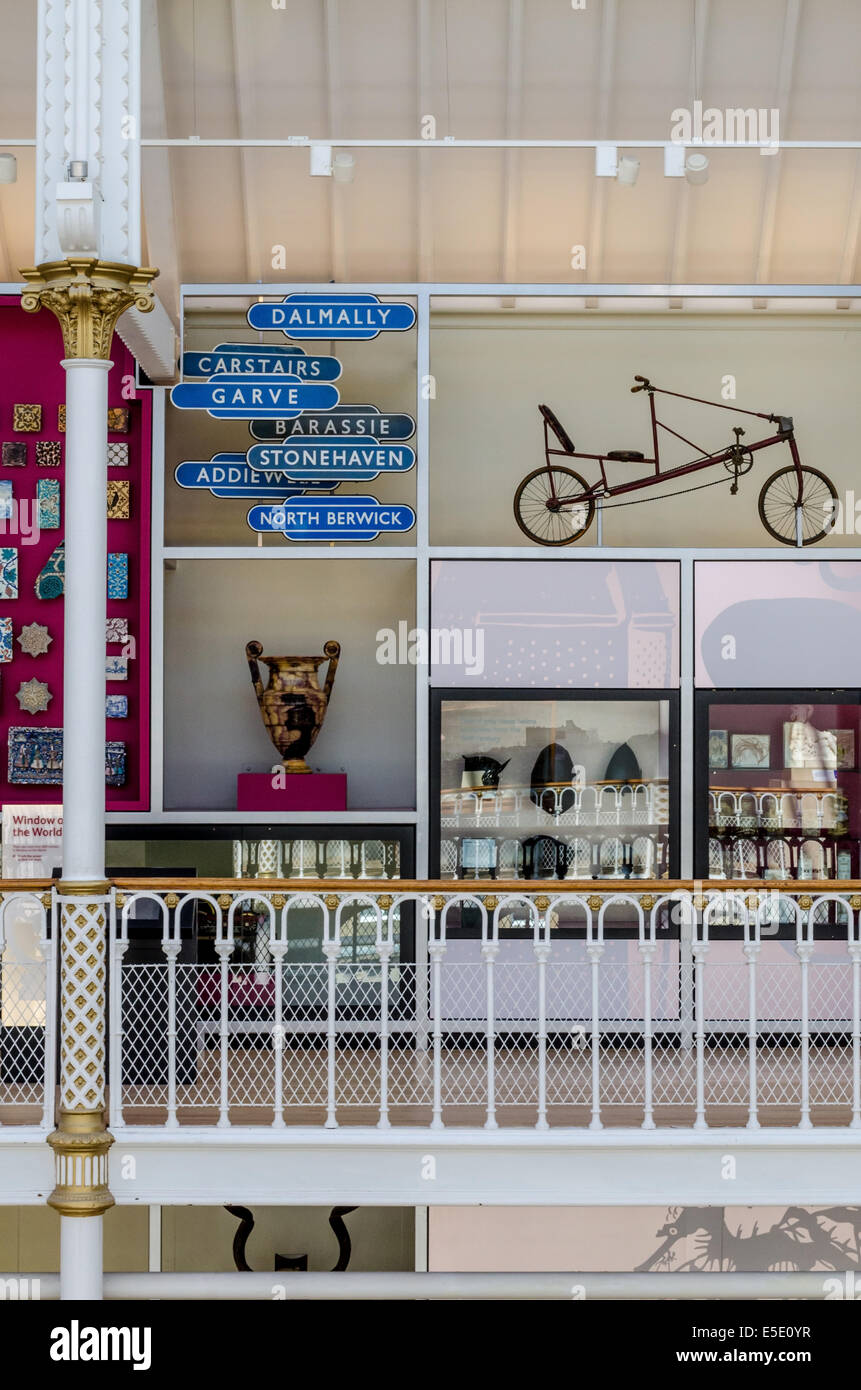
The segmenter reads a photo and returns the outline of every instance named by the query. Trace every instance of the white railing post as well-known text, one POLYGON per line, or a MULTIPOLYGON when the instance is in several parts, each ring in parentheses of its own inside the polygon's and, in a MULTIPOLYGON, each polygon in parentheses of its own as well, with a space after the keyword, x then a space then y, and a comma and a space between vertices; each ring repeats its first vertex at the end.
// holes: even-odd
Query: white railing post
POLYGON ((708 904, 704 911, 693 901, 691 951, 694 975, 695 1021, 695 1111, 694 1130, 703 1130, 707 1128, 705 1096, 705 1011, 704 980, 705 966, 709 948, 708 935, 710 914, 708 904))
POLYGON ((809 1048, 810 1040, 809 1013, 809 963, 814 952, 813 931, 813 913, 808 909, 806 922, 804 924, 799 906, 795 903, 796 910, 796 933, 797 937, 795 951, 800 963, 801 1026, 800 1031, 801 1057, 801 1096, 799 1129, 811 1129, 810 1106, 809 1048))
POLYGON ((761 948, 759 914, 754 915, 754 936, 752 941, 749 934, 750 920, 750 913, 746 903, 744 909, 744 935, 743 954, 748 964, 748 1081, 749 1097, 747 1129, 759 1129, 757 1083, 757 1053, 758 1035, 756 967, 761 948))
POLYGON ((339 905, 335 913, 334 937, 330 932, 334 897, 329 897, 326 902, 326 915, 324 925, 323 951, 327 964, 327 1111, 324 1127, 329 1129, 338 1127, 336 1111, 336 1054, 337 962, 340 951, 340 913, 343 901, 339 905))
POLYGON ((283 966, 288 947, 287 930, 287 900, 283 894, 275 894, 272 898, 273 913, 270 919, 269 951, 273 961, 274 971, 273 1046, 273 1113, 272 1128, 285 1128, 284 1110, 283 1073, 285 1032, 283 1022, 283 966))
POLYGON ((546 1000, 547 966, 551 950, 550 937, 550 919, 551 903, 546 897, 538 897, 535 901, 535 913, 533 945, 537 966, 538 1016, 537 1023, 538 1071, 538 1088, 536 1129, 546 1131, 549 1127, 547 1116, 547 1008, 546 1000))
POLYGON ((483 920, 484 938, 482 942, 481 957, 485 964, 486 992, 486 1009, 487 1095, 485 1129, 495 1129, 499 1126, 496 1117, 495 1071, 495 1044, 496 1040, 495 1025, 494 966, 499 951, 498 934, 498 905, 494 900, 486 901, 485 908, 493 907, 492 936, 488 939, 486 934, 487 922, 486 911, 483 920))
POLYGON ((644 1049, 644 1116, 641 1127, 645 1129, 655 1129, 655 1123, 653 1113, 653 1055, 652 1046, 653 1040, 652 1019, 651 972, 656 949, 656 942, 654 938, 654 919, 652 919, 650 940, 643 939, 641 922, 639 949, 642 961, 643 975, 644 1021, 643 1041, 644 1049))
POLYGON ((229 963, 234 947, 234 941, 232 929, 232 918, 228 921, 227 936, 224 935, 224 925, 222 908, 220 904, 216 907, 217 917, 215 951, 220 964, 219 1017, 219 1115, 216 1127, 229 1128, 229 963))
POLYGON ((109 1000, 110 1071, 108 1124, 111 1131, 124 1126, 123 1083, 123 964, 128 944, 127 935, 127 906, 123 905, 119 931, 116 917, 117 897, 116 890, 112 889, 109 919, 108 954, 109 1000))
POLYGON ((56 909, 56 889, 52 890, 43 896, 42 942, 45 964, 46 1016, 44 1070, 44 1094, 42 1124, 43 1129, 50 1130, 54 1120, 56 1077, 57 1029, 57 971, 58 955, 57 944, 59 921, 56 909))
POLYGON ((390 1129, 388 1083, 389 1041, 389 968, 393 950, 393 915, 396 908, 388 895, 383 895, 378 899, 377 914, 377 947, 380 963, 380 1103, 377 1129, 390 1129), (387 910, 386 927, 384 934, 382 913, 387 910))

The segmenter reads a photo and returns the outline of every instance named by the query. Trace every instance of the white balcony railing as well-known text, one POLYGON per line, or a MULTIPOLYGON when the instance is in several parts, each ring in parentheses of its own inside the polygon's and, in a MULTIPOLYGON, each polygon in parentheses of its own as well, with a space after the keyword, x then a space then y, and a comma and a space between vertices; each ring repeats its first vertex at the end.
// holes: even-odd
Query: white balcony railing
MULTIPOLYGON (((643 882, 625 889, 598 882, 464 885, 391 882, 190 881, 181 883, 124 880, 112 887, 109 950, 110 1127, 253 1126, 586 1127, 861 1126, 861 884, 643 882)), ((0 934, 0 1123, 49 1123, 53 1117, 56 971, 52 898, 39 886, 3 896, 0 934), (35 958, 22 964, 20 939, 8 927, 24 913, 35 958)))

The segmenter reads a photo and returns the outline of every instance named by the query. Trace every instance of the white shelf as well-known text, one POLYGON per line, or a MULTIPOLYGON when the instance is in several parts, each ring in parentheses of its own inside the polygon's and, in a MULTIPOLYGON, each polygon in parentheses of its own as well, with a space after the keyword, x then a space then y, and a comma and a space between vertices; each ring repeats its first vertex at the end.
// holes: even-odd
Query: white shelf
POLYGON ((417 811, 400 808, 395 810, 380 808, 323 812, 300 811, 260 812, 214 810, 204 808, 196 810, 169 810, 150 812, 112 812, 105 815, 108 826, 121 824, 142 825, 187 824, 191 825, 228 824, 341 825, 414 825, 418 820, 417 811))

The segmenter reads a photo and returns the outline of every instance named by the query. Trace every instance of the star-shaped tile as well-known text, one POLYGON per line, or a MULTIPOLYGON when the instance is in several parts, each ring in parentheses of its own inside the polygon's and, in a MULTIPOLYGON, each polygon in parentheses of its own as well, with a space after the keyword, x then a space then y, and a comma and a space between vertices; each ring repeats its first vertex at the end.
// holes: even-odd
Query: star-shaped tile
POLYGON ((17 699, 21 710, 33 714, 46 711, 49 703, 53 696, 46 683, 35 679, 32 679, 21 684, 17 693, 17 699))
POLYGON ((46 654, 53 639, 45 625, 34 622, 24 626, 17 638, 22 651, 35 657, 41 654, 46 654))

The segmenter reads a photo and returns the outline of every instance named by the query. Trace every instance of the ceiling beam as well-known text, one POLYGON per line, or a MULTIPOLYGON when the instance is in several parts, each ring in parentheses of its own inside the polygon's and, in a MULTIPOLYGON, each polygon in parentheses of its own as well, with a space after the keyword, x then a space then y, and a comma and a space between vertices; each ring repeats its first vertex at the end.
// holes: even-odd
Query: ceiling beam
MULTIPOLYGON (((232 39, 234 100, 239 136, 243 137, 251 124, 254 102, 255 80, 246 35, 250 23, 247 6, 243 6, 243 0, 231 0, 231 29, 232 39)), ((243 221, 244 257, 248 279, 252 281, 262 281, 263 251, 256 199, 256 156, 252 150, 241 149, 239 159, 239 190, 243 221)))
MULTIPOLYGON (((434 277, 433 203, 430 182, 430 152, 418 148, 416 158, 416 265, 418 282, 432 282, 434 277)), ((416 25, 417 109, 416 114, 417 126, 420 132, 424 118, 433 115, 432 62, 432 34, 430 0, 417 0, 416 25)))
MULTIPOLYGON (((147 148, 141 160, 142 206, 149 263, 157 267, 160 275, 154 285, 158 296, 177 328, 180 308, 179 293, 180 279, 176 218, 176 203, 171 152, 167 147, 147 148)), ((161 43, 157 0, 142 0, 142 71, 147 75, 141 86, 142 126, 157 136, 167 137, 167 120, 161 43)))
MULTIPOLYGON (((691 202, 694 192, 685 178, 677 180, 678 185, 668 279, 671 284, 683 283, 686 278, 687 258, 690 232, 691 202)), ((693 0, 693 16, 689 81, 690 103, 692 110, 694 101, 702 99, 702 75, 704 71, 710 0, 693 0)))
MULTIPOLYGON (((781 155, 779 150, 776 154, 759 156, 765 161, 758 241, 754 277, 755 283, 767 283, 771 276, 771 265, 774 242, 781 170, 781 155)), ((795 59, 803 0, 786 0, 775 101, 781 128, 788 124, 795 59)))
MULTIPOLYGON (((598 63, 598 86, 596 96, 594 131, 596 140, 607 138, 609 123, 617 28, 617 0, 605 0, 602 8, 598 63)), ((603 248, 607 179, 593 177, 589 235, 586 250, 586 268, 581 274, 590 281, 597 282, 603 278, 603 248)))
POLYGON ((861 156, 857 156, 855 163, 854 177, 841 258, 841 263, 838 279, 841 283, 850 284, 855 283, 859 244, 861 237, 861 156))
MULTIPOLYGON (((519 137, 522 111, 523 65, 523 0, 509 0, 508 19, 507 70, 506 139, 515 139, 519 137)), ((518 224, 520 180, 520 155, 519 150, 508 148, 504 155, 503 196, 503 214, 501 280, 514 282, 517 278, 518 224)))
MULTIPOLYGON (((324 0, 324 15, 328 124, 329 133, 332 138, 341 125, 341 78, 339 16, 339 0, 324 0)), ((332 276, 336 282, 347 282, 349 278, 347 260, 343 202, 344 189, 331 176, 329 180, 330 218, 330 244, 332 276)))

